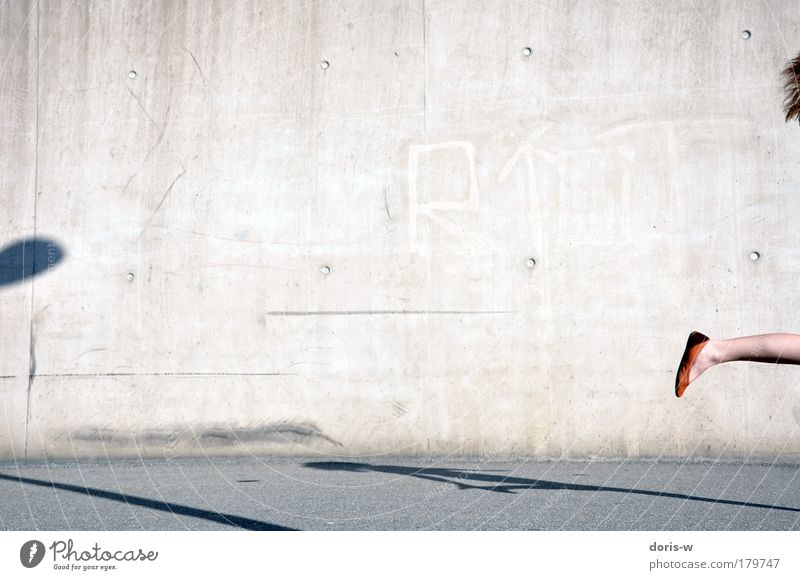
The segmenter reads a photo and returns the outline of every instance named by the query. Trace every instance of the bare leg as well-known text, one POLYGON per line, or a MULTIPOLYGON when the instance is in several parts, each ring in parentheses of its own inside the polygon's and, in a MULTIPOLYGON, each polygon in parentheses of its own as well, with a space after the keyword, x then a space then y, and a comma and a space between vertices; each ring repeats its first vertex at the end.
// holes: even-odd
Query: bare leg
POLYGON ((772 333, 752 336, 734 338, 726 340, 710 340, 696 358, 690 372, 689 379, 690 383, 707 369, 717 364, 734 361, 746 361, 763 362, 777 364, 800 364, 800 335, 785 333, 772 333))

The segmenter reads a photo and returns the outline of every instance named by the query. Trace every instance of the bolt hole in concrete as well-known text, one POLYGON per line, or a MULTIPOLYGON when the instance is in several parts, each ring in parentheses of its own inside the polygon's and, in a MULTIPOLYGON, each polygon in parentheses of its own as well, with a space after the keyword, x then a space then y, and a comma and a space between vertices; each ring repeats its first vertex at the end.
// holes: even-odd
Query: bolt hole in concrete
POLYGON ((536 263, 536 260, 533 258, 528 258, 526 261, 526 265, 528 268, 532 268, 535 267, 536 263))
POLYGON ((324 275, 330 274, 331 270, 331 268, 327 265, 320 268, 321 273, 326 274, 324 275))
POLYGON ((322 60, 320 63, 321 68, 324 69, 328 69, 330 65, 330 63, 326 60, 322 60))
POLYGON ((747 38, 748 40, 751 36, 751 32, 748 30, 743 30, 741 33, 741 37, 746 40, 747 38))
POLYGON ((530 56, 532 53, 532 49, 529 47, 524 47, 522 51, 523 55, 526 56, 530 56))
POLYGON ((132 70, 128 73, 128 75, 129 79, 133 80, 134 79, 138 76, 137 75, 136 71, 132 70))
POLYGON ((760 259, 760 253, 756 251, 752 251, 754 252, 751 252, 750 257, 751 260, 756 261, 760 259))
POLYGON ((127 280, 129 281, 133 281, 135 277, 133 273, 132 272, 128 272, 126 276, 127 280))

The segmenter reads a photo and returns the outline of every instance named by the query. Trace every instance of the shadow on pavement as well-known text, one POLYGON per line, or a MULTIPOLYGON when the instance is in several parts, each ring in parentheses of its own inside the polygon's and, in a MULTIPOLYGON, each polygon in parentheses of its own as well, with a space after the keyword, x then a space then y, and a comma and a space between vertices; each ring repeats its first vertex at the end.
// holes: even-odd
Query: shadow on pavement
POLYGON ((460 490, 475 489, 505 493, 513 493, 517 490, 532 489, 537 490, 557 490, 599 492, 612 492, 678 499, 719 504, 770 509, 793 512, 800 512, 800 508, 796 508, 759 503, 704 497, 679 493, 630 488, 566 483, 489 474, 472 471, 444 468, 424 468, 389 465, 375 465, 363 463, 341 462, 305 462, 304 467, 330 471, 371 472, 380 472, 410 476, 438 482, 455 484, 460 490), (474 485, 485 482, 493 485, 474 485))
POLYGON ((15 481, 26 484, 69 491, 86 495, 93 498, 102 498, 171 513, 181 516, 185 516, 203 519, 221 524, 248 530, 269 531, 296 531, 294 529, 247 518, 194 508, 187 506, 118 493, 87 487, 8 475, 0 473, 0 480, 15 481))

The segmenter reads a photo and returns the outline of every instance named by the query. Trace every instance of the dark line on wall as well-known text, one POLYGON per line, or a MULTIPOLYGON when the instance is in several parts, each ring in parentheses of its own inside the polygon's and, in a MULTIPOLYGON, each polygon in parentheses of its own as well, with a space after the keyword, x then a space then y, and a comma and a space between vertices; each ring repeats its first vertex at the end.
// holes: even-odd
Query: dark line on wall
MULTIPOLYGON (((38 182, 39 114, 40 98, 40 2, 37 0, 36 9, 37 13, 36 24, 36 90, 34 164, 34 196, 33 219, 33 239, 36 240, 37 228, 38 182)), ((35 373, 34 342, 34 277, 32 277, 30 295, 30 321, 29 344, 29 373, 26 400, 26 412, 24 446, 24 460, 27 461, 28 455, 28 438, 30 418, 31 391, 33 380, 32 368, 35 373)), ((36 271, 35 260, 36 254, 34 250, 32 260, 32 272, 36 271)), ((24 280, 24 267, 25 261, 23 253, 23 282, 24 280)))
POLYGON ((31 336, 29 352, 29 366, 28 377, 29 381, 28 385, 30 390, 33 384, 37 369, 36 357, 35 348, 35 337, 31 336))
POLYGON ((128 373, 62 373, 38 374, 37 377, 47 378, 70 377, 171 377, 202 377, 239 376, 297 376, 297 373, 278 373, 274 372, 260 373, 211 372, 203 373, 205 372, 174 372, 152 373, 137 373, 132 372, 128 373))
POLYGON ((458 311, 436 310, 350 310, 348 311, 272 311, 266 312, 266 315, 273 316, 343 316, 366 315, 473 315, 515 314, 519 311, 458 311))

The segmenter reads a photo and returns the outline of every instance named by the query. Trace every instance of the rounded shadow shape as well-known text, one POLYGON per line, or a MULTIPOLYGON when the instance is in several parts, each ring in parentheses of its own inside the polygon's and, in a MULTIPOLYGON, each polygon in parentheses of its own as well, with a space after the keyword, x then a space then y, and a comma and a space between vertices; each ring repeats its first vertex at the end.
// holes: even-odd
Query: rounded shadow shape
POLYGON ((53 267, 64 258, 65 252, 59 244, 49 239, 31 238, 16 242, 0 250, 0 287, 24 281, 53 267))

